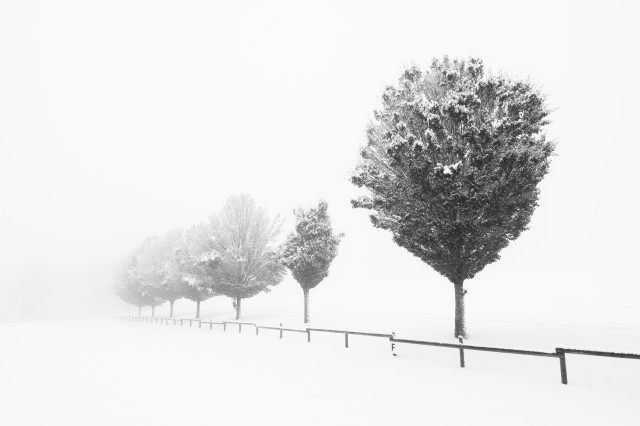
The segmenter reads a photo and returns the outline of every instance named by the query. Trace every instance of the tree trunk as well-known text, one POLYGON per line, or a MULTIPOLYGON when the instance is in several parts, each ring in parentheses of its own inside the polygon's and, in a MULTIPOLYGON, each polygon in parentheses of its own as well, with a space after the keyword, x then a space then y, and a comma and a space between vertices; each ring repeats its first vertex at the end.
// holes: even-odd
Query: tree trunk
POLYGON ((307 288, 303 288, 304 300, 304 322, 305 324, 309 322, 309 289, 307 288))
POLYGON ((170 303, 170 318, 173 318, 173 312, 174 304, 174 300, 171 300, 170 303))
POLYGON ((138 305, 139 310, 138 311, 138 316, 141 316, 141 308, 143 307, 139 306, 138 305))
POLYGON ((241 297, 237 297, 236 300, 236 320, 239 320, 241 316, 241 297))
POLYGON ((462 280, 454 284, 455 298, 455 324, 454 337, 462 336, 464 338, 468 337, 467 336, 465 321, 464 291, 463 286, 463 282, 462 280))
POLYGON ((197 304, 196 315, 196 319, 199 319, 200 317, 200 303, 202 302, 198 301, 196 302, 197 304))
POLYGON ((155 317, 155 306, 152 306, 152 317, 155 317))

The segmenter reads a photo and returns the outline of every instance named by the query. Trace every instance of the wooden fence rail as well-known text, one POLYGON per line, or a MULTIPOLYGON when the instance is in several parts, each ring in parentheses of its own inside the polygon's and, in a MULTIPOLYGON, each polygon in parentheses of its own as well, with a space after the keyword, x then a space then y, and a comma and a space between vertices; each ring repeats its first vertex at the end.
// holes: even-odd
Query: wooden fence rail
POLYGON ((308 336, 309 332, 308 329, 299 329, 287 328, 283 327, 283 326, 282 322, 279 327, 271 326, 266 326, 256 325, 256 335, 260 334, 259 333, 259 329, 276 330, 278 330, 280 339, 284 338, 283 337, 283 331, 292 332, 306 333, 308 336))
POLYGON ((305 329, 285 328, 282 323, 278 326, 270 326, 260 325, 252 322, 232 321, 216 322, 190 318, 173 318, 138 316, 116 316, 115 319, 133 322, 161 323, 165 322, 167 326, 171 320, 175 326, 179 320, 182 327, 185 321, 189 321, 190 328, 193 321, 197 321, 200 329, 203 324, 209 324, 212 331, 214 325, 222 325, 225 332, 227 323, 238 325, 239 333, 241 333, 242 325, 250 325, 255 327, 256 335, 258 335, 260 329, 273 330, 279 331, 281 340, 284 332, 307 333, 307 341, 311 342, 311 332, 319 332, 344 334, 345 349, 349 347, 349 335, 376 337, 388 339, 391 344, 391 352, 395 356, 395 344, 407 344, 440 347, 458 349, 460 358, 460 367, 465 368, 464 350, 503 353, 517 355, 536 356, 554 358, 559 359, 562 384, 568 384, 566 354, 628 359, 640 359, 640 354, 567 348, 555 348, 555 352, 549 352, 509 348, 473 345, 466 345, 460 337, 459 343, 454 343, 401 339, 396 338, 394 333, 374 333, 358 331, 321 328, 313 328, 309 327, 305 329))
POLYGON ((349 335, 355 335, 375 337, 382 337, 388 339, 392 338, 393 334, 373 333, 356 331, 346 330, 340 330, 321 328, 307 328, 308 340, 310 343, 311 331, 318 332, 322 332, 343 334, 344 338, 345 348, 349 348, 349 335))

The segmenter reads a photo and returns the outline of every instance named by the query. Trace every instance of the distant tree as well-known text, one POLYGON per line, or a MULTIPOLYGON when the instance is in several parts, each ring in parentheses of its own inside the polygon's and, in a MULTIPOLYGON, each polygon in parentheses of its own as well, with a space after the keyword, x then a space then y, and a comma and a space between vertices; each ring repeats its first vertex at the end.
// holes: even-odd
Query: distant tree
POLYGON ((370 195, 353 201, 353 206, 374 210, 371 219, 374 226, 391 231, 395 242, 428 264, 451 281, 455 291, 455 336, 466 336, 464 313, 464 281, 472 278, 487 265, 499 259, 499 252, 526 230, 533 212, 538 203, 538 184, 548 171, 554 145, 545 139, 544 130, 549 112, 545 99, 531 83, 485 73, 482 61, 478 59, 452 61, 446 58, 432 62, 430 71, 423 73, 415 66, 405 71, 396 86, 386 88, 381 109, 374 114, 375 120, 367 129, 368 144, 361 152, 361 160, 352 178, 354 184, 369 190, 370 195))
POLYGON ((141 315, 142 306, 153 306, 156 302, 156 298, 149 292, 149 288, 144 285, 137 272, 137 267, 136 263, 137 259, 135 254, 127 258, 119 268, 117 272, 117 277, 113 288, 113 292, 124 301, 138 307, 138 315, 141 315))
POLYGON ((338 251, 338 246, 343 235, 333 233, 330 218, 327 212, 328 206, 325 201, 320 201, 317 208, 311 208, 307 210, 301 209, 295 210, 296 222, 295 232, 289 235, 284 245, 283 254, 283 264, 291 270, 294 278, 302 287, 304 298, 304 322, 309 323, 309 290, 316 287, 322 280, 328 276, 330 266, 338 251))
POLYGON ((157 237, 149 237, 143 243, 139 249, 135 252, 135 272, 140 282, 143 293, 147 295, 152 309, 152 316, 155 316, 155 308, 167 300, 164 298, 165 292, 164 286, 165 282, 165 264, 167 261, 167 253, 161 239, 157 237))
POLYGON ((217 266, 214 287, 216 292, 235 299, 236 319, 241 319, 241 299, 252 297, 262 292, 268 292, 270 287, 281 282, 285 271, 276 248, 276 242, 281 226, 281 220, 270 218, 264 208, 258 207, 249 195, 229 197, 219 214, 210 217, 211 241, 212 248, 209 259, 216 258, 217 266))
POLYGON ((201 224, 193 227, 186 232, 184 238, 182 246, 176 253, 176 258, 179 264, 183 279, 183 287, 182 285, 183 296, 192 301, 196 302, 196 318, 200 318, 200 307, 202 302, 216 295, 214 288, 214 281, 217 264, 216 256, 212 255, 212 250, 210 241, 211 237, 209 228, 205 224, 201 224))
POLYGON ((165 234, 158 242, 157 261, 155 265, 159 270, 158 282, 155 291, 161 299, 168 301, 170 306, 170 317, 173 317, 175 301, 187 296, 188 286, 185 274, 182 268, 179 252, 184 243, 184 234, 181 229, 177 228, 165 234))

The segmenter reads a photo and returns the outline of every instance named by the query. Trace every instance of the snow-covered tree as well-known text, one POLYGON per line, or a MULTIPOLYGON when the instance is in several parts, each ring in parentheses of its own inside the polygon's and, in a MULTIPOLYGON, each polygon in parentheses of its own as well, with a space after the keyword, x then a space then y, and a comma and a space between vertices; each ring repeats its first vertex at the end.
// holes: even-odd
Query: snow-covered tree
POLYGON ((212 251, 210 255, 218 261, 214 286, 216 292, 235 299, 236 319, 241 317, 241 299, 252 297, 264 291, 269 291, 270 287, 281 282, 285 269, 280 260, 276 245, 282 222, 276 218, 270 218, 264 208, 258 207, 252 198, 246 194, 229 198, 219 213, 210 217, 212 251))
POLYGON ((165 269, 166 255, 161 239, 157 237, 150 237, 145 240, 141 246, 134 254, 135 273, 139 279, 141 291, 148 297, 150 305, 152 309, 152 316, 155 316, 155 308, 166 300, 164 297, 165 269))
POLYGON ((156 266, 160 272, 159 281, 157 284, 156 292, 160 298, 169 302, 170 308, 170 317, 173 317, 174 305, 175 301, 186 296, 188 286, 185 274, 182 269, 179 255, 179 251, 184 243, 184 234, 182 230, 178 228, 169 232, 157 241, 158 245, 156 266))
POLYGON ((155 306, 157 303, 157 298, 149 291, 149 287, 145 285, 138 274, 137 263, 137 258, 135 254, 128 257, 118 269, 115 283, 113 287, 113 292, 124 301, 138 307, 138 314, 141 315, 142 306, 155 306))
POLYGON ((176 258, 179 264, 183 280, 182 291, 183 297, 196 302, 196 318, 200 318, 200 307, 202 302, 216 295, 214 288, 214 276, 217 264, 216 260, 216 256, 212 254, 212 249, 210 241, 211 237, 210 230, 206 224, 201 224, 193 227, 185 233, 182 245, 176 253, 176 258))
POLYGON ((455 294, 455 336, 466 336, 464 313, 464 281, 472 278, 487 265, 499 259, 499 252, 526 230, 538 200, 539 190, 537 186, 548 171, 554 145, 545 138, 544 130, 549 112, 544 97, 530 82, 485 73, 482 61, 478 59, 450 61, 446 56, 443 60, 434 60, 430 70, 424 73, 414 67, 404 71, 396 86, 386 88, 381 109, 374 113, 375 120, 367 129, 368 144, 361 151, 361 160, 352 178, 353 184, 367 189, 371 195, 353 201, 353 206, 374 210, 371 219, 374 226, 391 231, 395 242, 428 264, 453 283, 455 294))
POLYGON ((329 205, 324 201, 320 201, 317 207, 306 210, 302 209, 295 210, 296 222, 295 232, 289 235, 284 245, 283 254, 283 264, 290 269, 294 278, 302 287, 304 298, 304 322, 309 323, 309 291, 318 285, 322 280, 328 276, 330 266, 337 253, 342 234, 333 234, 330 218, 327 211, 329 205))

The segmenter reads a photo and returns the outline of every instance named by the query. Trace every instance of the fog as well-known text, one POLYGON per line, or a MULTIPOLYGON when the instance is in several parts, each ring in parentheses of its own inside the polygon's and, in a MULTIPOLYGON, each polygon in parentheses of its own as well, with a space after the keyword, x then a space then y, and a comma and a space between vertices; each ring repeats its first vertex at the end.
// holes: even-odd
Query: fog
MULTIPOLYGON (((637 12, 633 2, 535 2, 526 7, 509 2, 316 2, 179 2, 129 1, 9 1, 0 3, 0 317, 48 317, 104 315, 131 310, 110 293, 116 264, 147 237, 205 220, 231 194, 248 193, 271 212, 292 220, 292 209, 327 199, 336 230, 347 233, 328 278, 314 292, 314 307, 347 311, 355 305, 364 312, 403 310, 453 318, 453 289, 446 279, 396 245, 388 234, 372 227, 365 212, 353 210, 348 201, 358 193, 348 180, 365 140, 365 129, 386 85, 394 84, 404 67, 415 64, 425 68, 434 56, 481 57, 490 70, 530 79, 540 85, 553 109, 548 135, 559 143, 529 230, 502 252, 502 258, 469 281, 469 318, 623 326, 640 325, 637 267, 639 231, 637 159, 640 152, 636 127, 638 112, 637 12)), ((300 289, 290 276, 270 294, 257 296, 277 309, 301 305, 300 289)))

